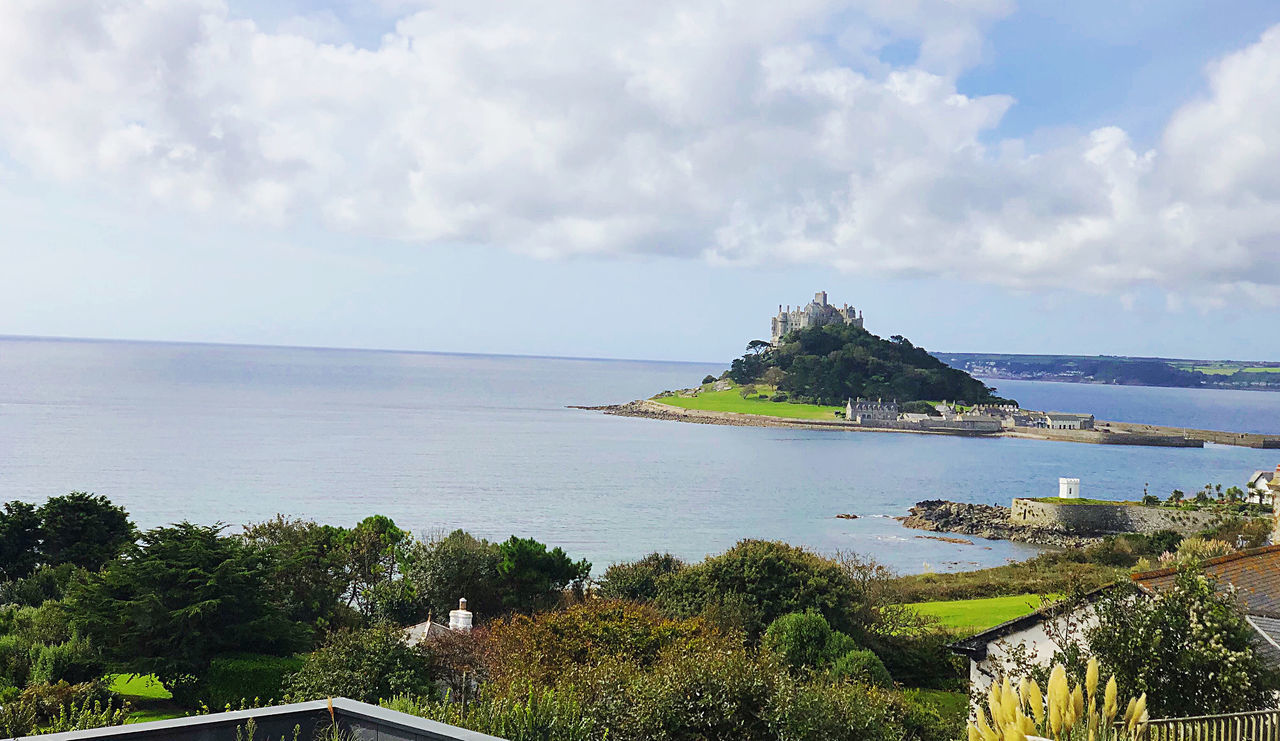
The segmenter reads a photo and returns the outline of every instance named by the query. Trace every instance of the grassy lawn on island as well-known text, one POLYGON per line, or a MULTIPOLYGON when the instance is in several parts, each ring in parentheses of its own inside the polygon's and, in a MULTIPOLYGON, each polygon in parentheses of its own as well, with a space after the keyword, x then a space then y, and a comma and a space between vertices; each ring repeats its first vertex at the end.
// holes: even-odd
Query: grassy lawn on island
POLYGON ((963 600, 913 603, 908 605, 922 614, 938 618, 944 626, 970 633, 975 633, 1030 613, 1041 605, 1041 596, 1033 593, 1008 596, 963 600))
POLYGON ((132 706, 128 723, 136 723, 182 717, 188 714, 173 703, 171 694, 153 675, 113 674, 108 676, 111 690, 121 695, 132 706))
MULTIPOLYGON (((843 411, 842 407, 801 404, 786 402, 775 402, 769 399, 761 399, 759 393, 743 398, 738 388, 724 391, 702 391, 695 397, 669 396, 653 400, 667 405, 694 410, 739 413, 801 419, 838 420, 834 412, 838 410, 843 411)), ((775 392, 772 388, 760 386, 762 393, 771 397, 775 392)))

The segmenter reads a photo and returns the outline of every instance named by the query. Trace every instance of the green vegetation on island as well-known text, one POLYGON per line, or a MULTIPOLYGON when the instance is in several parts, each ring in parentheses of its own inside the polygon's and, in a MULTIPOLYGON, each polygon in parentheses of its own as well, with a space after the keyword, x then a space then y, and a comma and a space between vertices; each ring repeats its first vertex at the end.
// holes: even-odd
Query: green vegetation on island
POLYGON ((972 353, 938 353, 939 357, 954 366, 986 378, 1019 379, 1171 387, 1261 389, 1280 390, 1280 363, 1223 360, 1217 361, 1116 356, 1035 355, 972 353))
POLYGON ((833 323, 792 331, 775 347, 762 340, 752 340, 743 356, 733 361, 726 377, 741 385, 761 383, 785 393, 789 402, 833 407, 843 405, 848 398, 879 398, 903 401, 953 400, 969 403, 1006 403, 994 394, 995 390, 964 372, 951 367, 900 335, 883 339, 853 324, 833 323))

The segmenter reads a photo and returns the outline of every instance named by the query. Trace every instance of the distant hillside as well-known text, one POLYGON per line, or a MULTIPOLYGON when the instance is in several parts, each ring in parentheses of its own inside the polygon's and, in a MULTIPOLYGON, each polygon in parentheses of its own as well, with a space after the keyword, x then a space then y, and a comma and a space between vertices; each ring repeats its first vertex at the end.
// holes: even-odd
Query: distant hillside
POLYGON ((1172 387, 1280 390, 1280 363, 1249 361, 1216 361, 1143 357, 1106 356, 1035 355, 965 353, 939 353, 938 357, 951 365, 976 375, 991 378, 1016 379, 1172 387))
POLYGON ((958 400, 971 404, 997 401, 994 390, 963 371, 952 368, 901 336, 883 339, 855 325, 839 323, 793 331, 775 349, 761 341, 754 341, 742 357, 734 360, 727 375, 738 384, 765 383, 787 393, 793 401, 825 405, 843 405, 846 399, 859 397, 918 401, 958 400))

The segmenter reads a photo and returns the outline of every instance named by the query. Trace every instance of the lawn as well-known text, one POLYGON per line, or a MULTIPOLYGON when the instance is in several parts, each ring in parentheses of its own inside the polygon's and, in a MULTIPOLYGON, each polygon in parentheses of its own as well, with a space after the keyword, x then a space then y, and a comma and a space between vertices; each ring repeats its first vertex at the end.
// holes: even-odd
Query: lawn
POLYGON ((920 613, 938 618, 944 626, 968 633, 975 633, 1032 612, 1041 605, 1041 596, 1034 594, 1021 594, 1017 595, 966 600, 911 603, 909 606, 914 608, 920 613))
POLYGON ((172 694, 151 675, 114 674, 109 676, 111 690, 120 694, 132 707, 128 722, 135 723, 181 717, 187 715, 172 702, 172 694))
MULTIPOLYGON (((800 419, 818 419, 834 421, 838 419, 834 413, 842 407, 776 402, 760 398, 758 394, 743 398, 737 388, 724 391, 702 391, 695 397, 672 396, 654 399, 654 401, 677 407, 704 411, 729 412, 800 419)), ((760 387, 767 395, 772 395, 773 390, 766 387, 760 387)))
POLYGON ((905 693, 919 701, 934 707, 945 721, 963 728, 969 709, 969 699, 967 693, 932 689, 907 689, 905 693))
POLYGON ((1055 504, 1074 505, 1116 505, 1145 506, 1140 502, 1134 501, 1107 500, 1084 498, 1036 497, 1032 501, 1055 504))

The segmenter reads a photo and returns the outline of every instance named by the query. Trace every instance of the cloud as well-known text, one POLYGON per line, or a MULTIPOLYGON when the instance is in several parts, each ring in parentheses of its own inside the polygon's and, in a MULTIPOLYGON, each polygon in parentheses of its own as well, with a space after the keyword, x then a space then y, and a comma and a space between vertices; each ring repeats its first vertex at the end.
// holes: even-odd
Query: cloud
POLYGON ((264 27, 232 14, 220 0, 12 0, 0 9, 0 145, 14 162, 41 176, 248 222, 303 223, 427 244, 444 242, 494 245, 538 256, 665 254, 729 263, 824 265, 872 274, 949 276, 1023 288, 1062 286, 1107 293, 1151 284, 1167 290, 1231 290, 1266 299, 1280 283, 1280 128, 1280 30, 1211 66, 1206 95, 1176 112, 1155 149, 1139 152, 1122 129, 1104 127, 1040 151, 997 136, 1010 97, 960 94, 956 77, 983 57, 984 28, 1012 10, 999 0, 798 0, 792 3, 673 0, 620 6, 575 0, 529 5, 487 0, 388 3, 401 16, 375 49, 342 43, 338 17, 327 13, 264 27), (914 63, 894 66, 880 59, 886 45, 904 42, 919 47, 914 63))

